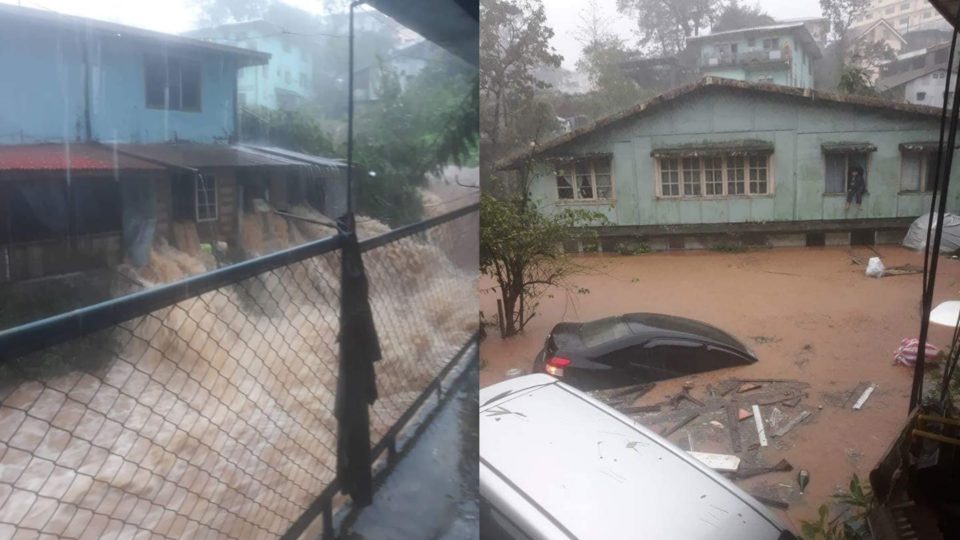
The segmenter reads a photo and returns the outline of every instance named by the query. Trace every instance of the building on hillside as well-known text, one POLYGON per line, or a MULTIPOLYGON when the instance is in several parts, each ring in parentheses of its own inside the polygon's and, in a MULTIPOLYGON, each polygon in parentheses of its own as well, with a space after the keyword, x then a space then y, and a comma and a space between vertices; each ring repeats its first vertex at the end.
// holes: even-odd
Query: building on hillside
MULTIPOLYGON (((531 161, 540 172, 531 183, 531 193, 548 213, 565 208, 588 208, 605 214, 612 225, 599 228, 601 251, 614 251, 619 245, 644 244, 654 249, 706 247, 733 243, 780 246, 863 244, 899 242, 912 220, 929 209, 941 111, 934 108, 784 86, 708 77, 696 83, 670 91, 637 106, 561 136, 498 164, 501 169, 512 169, 531 161), (845 209, 846 177, 853 166, 863 167, 868 188, 861 205, 845 209)), ((951 212, 958 210, 958 185, 953 181, 947 204, 951 212)))
POLYGON ((904 49, 909 44, 904 35, 885 19, 880 19, 871 24, 856 27, 849 29, 849 38, 852 44, 852 49, 856 49, 875 44, 882 44, 887 46, 892 52, 897 53, 904 49))
POLYGON ((804 23, 790 23, 734 30, 688 38, 688 48, 699 49, 698 65, 701 74, 746 81, 762 82, 804 88, 813 88, 813 62, 822 57, 821 50, 804 23))
POLYGON ((869 8, 855 21, 851 28, 855 30, 862 27, 873 24, 880 20, 884 19, 898 31, 902 34, 910 31, 941 28, 950 29, 949 24, 927 0, 870 0, 869 8))
POLYGON ((382 79, 384 68, 391 70, 396 76, 402 92, 406 90, 407 86, 427 65, 438 61, 448 55, 446 51, 430 41, 422 39, 416 42, 394 50, 385 55, 372 58, 369 62, 355 67, 354 74, 354 96, 357 101, 375 101, 379 99, 382 91, 382 79))
POLYGON ((272 109, 290 110, 299 107, 312 98, 314 85, 313 60, 313 44, 304 37, 288 32, 282 27, 264 20, 223 25, 191 31, 183 34, 190 37, 267 53, 271 56, 269 63, 240 69, 238 76, 238 102, 241 107, 262 107, 272 109))
POLYGON ((921 49, 932 47, 950 41, 952 37, 952 32, 944 29, 930 29, 928 30, 918 30, 904 33, 903 36, 907 43, 899 52, 902 54, 921 49))
MULTIPOLYGON (((922 49, 898 56, 897 60, 881 66, 881 75, 876 84, 886 96, 904 100, 910 103, 938 107, 942 107, 946 82, 950 43, 942 43, 936 46, 922 49)), ((956 76, 960 59, 955 59, 952 73, 956 76)), ((948 102, 952 102, 953 91, 948 93, 948 102)))
POLYGON ((334 215, 343 207, 341 162, 290 153, 278 149, 240 145, 237 139, 237 71, 269 65, 268 53, 39 10, 0 4, 0 70, 11 75, 0 84, 0 218, 0 283, 110 266, 121 260, 143 265, 154 242, 163 240, 186 250, 175 231, 193 231, 192 237, 215 246, 223 242, 233 251, 241 251, 243 214, 306 204, 334 215))

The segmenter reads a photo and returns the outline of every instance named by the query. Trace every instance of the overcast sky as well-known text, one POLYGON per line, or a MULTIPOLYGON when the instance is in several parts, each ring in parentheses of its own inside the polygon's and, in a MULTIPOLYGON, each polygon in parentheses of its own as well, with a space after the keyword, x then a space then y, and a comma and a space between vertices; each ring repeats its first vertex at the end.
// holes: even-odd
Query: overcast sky
MULTIPOLYGON (((575 39, 587 1, 572 2, 568 0, 543 0, 548 21, 555 33, 552 43, 554 47, 563 57, 563 68, 574 69, 580 54, 581 44, 575 39)), ((821 12, 818 0, 759 0, 758 5, 776 19, 785 19, 820 16, 821 12)), ((636 25, 635 20, 630 20, 618 14, 616 8, 617 0, 596 0, 603 16, 610 19, 610 29, 623 38, 630 45, 635 45, 636 41, 633 30, 636 25)), ((751 5, 751 0, 740 2, 745 5, 751 5)))
MULTIPOLYGON (((162 32, 179 33, 198 27, 199 11, 196 6, 196 0, 20 0, 0 0, 0 2, 40 9, 44 9, 139 27, 162 32)), ((283 0, 286 3, 313 13, 322 13, 323 0, 283 0)))

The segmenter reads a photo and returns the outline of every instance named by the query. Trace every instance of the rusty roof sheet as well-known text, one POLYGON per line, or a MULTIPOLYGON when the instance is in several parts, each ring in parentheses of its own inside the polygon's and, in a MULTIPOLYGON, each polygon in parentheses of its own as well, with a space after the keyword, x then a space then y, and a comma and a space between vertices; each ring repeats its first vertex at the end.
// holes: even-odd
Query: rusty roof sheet
POLYGON ((113 152, 113 148, 96 143, 53 143, 49 144, 11 145, 0 145, 0 171, 61 171, 65 170, 78 171, 111 171, 115 169, 124 170, 163 170, 162 166, 122 154, 113 152))
POLYGON ((173 167, 194 168, 235 167, 271 167, 284 166, 307 167, 303 162, 227 144, 177 142, 173 143, 117 144, 119 152, 134 157, 173 167))
POLYGON ((734 92, 758 93, 804 101, 811 103, 835 104, 865 109, 939 118, 941 112, 940 108, 912 104, 869 97, 818 91, 809 89, 707 76, 694 83, 673 89, 625 110, 599 119, 592 123, 561 135, 497 162, 496 168, 502 170, 518 168, 522 163, 541 156, 545 152, 571 142, 581 137, 613 124, 658 110, 677 99, 690 94, 700 93, 712 88, 727 89, 734 92))

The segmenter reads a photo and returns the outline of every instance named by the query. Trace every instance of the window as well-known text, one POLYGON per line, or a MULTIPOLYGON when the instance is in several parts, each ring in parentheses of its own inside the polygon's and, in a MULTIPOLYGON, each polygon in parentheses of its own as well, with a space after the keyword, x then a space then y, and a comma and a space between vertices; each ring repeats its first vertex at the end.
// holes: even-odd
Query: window
POLYGON ((902 26, 906 26, 909 22, 909 17, 901 17, 899 24, 902 26))
POLYGON ((207 174, 201 175, 183 174, 175 177, 172 184, 172 211, 173 219, 181 221, 187 220, 204 221, 209 221, 218 219, 217 202, 217 188, 216 178, 212 175, 207 174))
POLYGON ((926 96, 926 92, 917 92, 916 95, 916 100, 919 101, 924 101, 926 96))
POLYGON ((831 153, 825 155, 825 186, 824 193, 829 194, 841 194, 846 192, 847 188, 846 182, 851 168, 858 166, 864 171, 865 180, 866 180, 867 162, 867 153, 853 152, 851 153, 831 153))
POLYGON ((887 8, 886 7, 885 14, 893 14, 895 11, 895 7, 891 6, 887 8))
POLYGON ((748 47, 754 47, 756 42, 755 38, 748 38, 748 47))
POLYGON ((763 39, 763 48, 766 50, 779 49, 779 40, 780 39, 776 38, 763 39))
POLYGON ((934 62, 938 64, 942 63, 946 63, 948 59, 948 53, 947 49, 942 49, 935 52, 934 62))
POLYGON ((747 156, 720 156, 673 158, 659 158, 660 196, 665 197, 706 197, 748 195, 765 195, 771 193, 771 186, 769 174, 769 156, 756 154, 747 156))
POLYGON ((212 175, 204 175, 200 174, 195 178, 196 190, 196 219, 198 222, 216 220, 218 216, 217 207, 217 199, 216 178, 212 175))
POLYGON ((936 152, 902 152, 901 157, 902 166, 901 173, 901 190, 906 191, 932 191, 936 181, 936 152))
POLYGON ((679 168, 679 160, 674 158, 666 158, 660 160, 660 171, 661 195, 665 197, 680 196, 679 168))
POLYGON ((923 68, 925 64, 925 58, 922 56, 921 56, 914 58, 912 61, 912 67, 915 69, 923 68))
POLYGON ((201 78, 199 64, 174 57, 166 58, 154 55, 148 55, 145 60, 146 107, 150 108, 199 112, 201 108, 201 78))
POLYGON ((726 159, 727 165, 727 194, 732 195, 743 195, 745 192, 745 175, 744 158, 739 156, 731 156, 726 159))
POLYGON ((556 175, 557 196, 559 200, 604 200, 613 198, 611 166, 610 158, 580 159, 564 168, 557 168, 556 175))
POLYGON ((753 195, 768 193, 768 181, 767 158, 764 156, 749 156, 750 189, 749 193, 753 195))
POLYGON ((900 11, 906 11, 910 8, 909 3, 905 3, 900 5, 900 11))
POLYGON ((120 190, 119 182, 111 178, 99 178, 97 179, 80 179, 71 183, 71 187, 76 225, 75 230, 78 235, 120 232, 122 224, 120 190))

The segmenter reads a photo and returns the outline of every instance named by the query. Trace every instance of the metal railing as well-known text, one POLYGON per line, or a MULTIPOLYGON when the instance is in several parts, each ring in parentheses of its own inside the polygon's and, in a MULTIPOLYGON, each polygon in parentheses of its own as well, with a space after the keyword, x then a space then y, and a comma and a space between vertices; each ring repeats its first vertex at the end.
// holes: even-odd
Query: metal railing
MULTIPOLYGON (((337 235, 127 296, 0 332, 0 538, 43 533, 81 538, 149 536, 154 537, 295 538, 320 526, 326 535, 332 535, 337 489, 337 419, 333 413, 338 391, 341 235, 337 235)), ((378 399, 368 408, 373 461, 396 450, 396 435, 450 373, 476 337, 475 264, 463 259, 464 244, 476 245, 477 204, 360 241, 369 287, 369 300, 383 355, 375 365, 378 399)))

